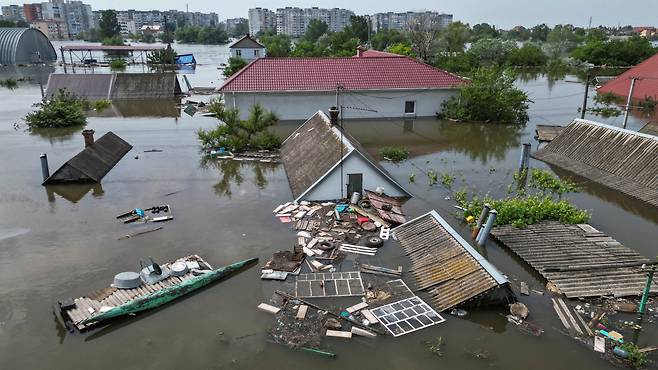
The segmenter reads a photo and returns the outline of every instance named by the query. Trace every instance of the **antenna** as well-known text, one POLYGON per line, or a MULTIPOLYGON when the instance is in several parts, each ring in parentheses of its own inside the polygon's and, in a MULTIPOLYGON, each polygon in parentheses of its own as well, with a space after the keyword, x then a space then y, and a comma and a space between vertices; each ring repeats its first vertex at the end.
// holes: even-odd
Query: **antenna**
POLYGON ((186 12, 189 13, 189 4, 186 3, 186 12))
POLYGON ((592 27, 592 16, 590 16, 589 19, 588 29, 591 29, 592 27))

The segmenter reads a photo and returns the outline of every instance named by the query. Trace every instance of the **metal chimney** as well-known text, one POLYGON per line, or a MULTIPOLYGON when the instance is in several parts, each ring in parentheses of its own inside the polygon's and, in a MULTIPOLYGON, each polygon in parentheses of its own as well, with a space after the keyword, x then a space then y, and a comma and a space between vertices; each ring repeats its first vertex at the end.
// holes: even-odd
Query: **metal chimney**
POLYGON ((332 106, 329 110, 330 120, 331 124, 335 126, 338 126, 338 124, 339 110, 335 107, 332 106))
POLYGON ((95 131, 92 129, 87 129, 82 131, 82 136, 83 134, 85 144, 85 148, 91 146, 93 143, 94 145, 94 135, 95 131))

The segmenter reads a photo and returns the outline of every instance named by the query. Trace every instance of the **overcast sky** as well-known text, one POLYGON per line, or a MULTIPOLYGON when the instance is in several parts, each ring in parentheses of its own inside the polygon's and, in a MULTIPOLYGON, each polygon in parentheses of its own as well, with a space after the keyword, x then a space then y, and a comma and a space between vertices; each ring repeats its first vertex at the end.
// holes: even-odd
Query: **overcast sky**
MULTIPOLYGON (((248 9, 252 7, 265 7, 273 10, 279 7, 291 6, 308 7, 312 6, 327 7, 338 7, 350 9, 359 14, 370 14, 379 12, 417 10, 434 10, 453 14, 455 20, 459 20, 472 24, 486 22, 505 28, 509 28, 517 24, 530 25, 545 23, 552 25, 559 23, 569 23, 579 26, 587 26, 590 15, 594 26, 601 24, 611 26, 631 24, 636 25, 656 25, 658 21, 658 0, 628 0, 624 1, 614 0, 412 0, 406 1, 394 0, 334 0, 330 1, 290 0, 195 0, 187 2, 190 11, 215 12, 219 14, 220 19, 239 17, 246 17, 248 9)), ((93 10, 108 8, 148 10, 185 9, 186 0, 82 0, 92 5, 93 10)), ((48 1, 46 0, 0 0, 1 5, 48 1)))

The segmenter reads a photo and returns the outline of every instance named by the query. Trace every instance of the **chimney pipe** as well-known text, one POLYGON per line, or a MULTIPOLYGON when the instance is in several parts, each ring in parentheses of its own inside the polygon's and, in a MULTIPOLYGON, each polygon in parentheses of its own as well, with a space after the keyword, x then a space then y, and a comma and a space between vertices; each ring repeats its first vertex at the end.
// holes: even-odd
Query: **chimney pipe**
POLYGON ((87 129, 82 131, 82 136, 83 134, 85 144, 85 148, 91 146, 93 143, 94 145, 94 135, 95 131, 92 129, 87 129))
POLYGON ((330 120, 331 124, 335 126, 338 126, 338 122, 339 110, 335 107, 332 106, 329 110, 330 120))
POLYGON ((363 46, 362 45, 358 45, 357 48, 357 57, 362 57, 363 55, 364 50, 365 50, 363 46))

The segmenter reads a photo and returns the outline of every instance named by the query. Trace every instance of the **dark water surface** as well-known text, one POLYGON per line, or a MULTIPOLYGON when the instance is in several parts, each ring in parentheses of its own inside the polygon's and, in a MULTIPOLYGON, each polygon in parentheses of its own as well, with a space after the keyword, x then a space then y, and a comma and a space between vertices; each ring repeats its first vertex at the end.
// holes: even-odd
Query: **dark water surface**
MULTIPOLYGON (((275 369, 432 369, 550 369, 613 368, 599 355, 560 332, 562 326, 552 308, 547 294, 519 298, 530 307, 530 319, 547 330, 538 339, 521 333, 503 317, 505 310, 479 310, 465 320, 446 315, 446 323, 399 338, 324 340, 324 348, 339 354, 333 361, 266 342, 266 331, 274 323, 271 316, 255 309, 279 286, 261 281, 256 267, 162 308, 85 335, 68 334, 57 323, 50 307, 59 298, 79 296, 108 285, 117 272, 136 269, 140 258, 151 256, 162 262, 196 252, 216 267, 250 257, 260 257, 263 264, 273 251, 292 248, 294 234, 270 214, 275 206, 292 198, 282 166, 201 160, 194 130, 214 126, 214 118, 190 117, 166 105, 161 109, 149 103, 114 108, 118 113, 88 119, 97 137, 111 130, 135 146, 97 186, 41 187, 39 153, 48 153, 51 172, 83 147, 80 129, 31 133, 13 127, 40 97, 36 83, 24 83, 15 91, 0 89, 0 368, 60 369, 76 367, 153 369, 172 368, 275 369), (164 230, 127 240, 116 239, 137 229, 115 222, 114 216, 127 210, 162 203, 171 203, 176 220, 163 224, 164 230), (422 342, 444 338, 443 357, 430 353, 422 342), (162 149, 157 153, 144 153, 151 149, 162 149)), ((430 188, 425 173, 430 169, 455 176, 454 190, 468 187, 469 191, 503 197, 513 179, 522 142, 533 142, 535 124, 567 124, 581 103, 583 86, 573 75, 552 83, 540 76, 518 84, 529 92, 533 101, 530 124, 522 128, 499 125, 462 124, 425 119, 406 122, 399 120, 367 120, 346 122, 346 128, 374 154, 384 145, 401 144, 411 149, 413 158, 399 165, 383 164, 415 197, 404 207, 412 217, 434 208, 466 237, 468 230, 455 216, 451 192, 438 184, 430 188), (415 173, 415 183, 408 183, 409 174, 415 173)), ((657 211, 594 185, 583 183, 584 192, 567 197, 593 213, 591 224, 650 258, 657 254, 658 218, 657 211)), ((193 51, 201 64, 190 78, 195 84, 208 86, 221 83, 217 63, 226 59, 225 47, 180 46, 179 52, 193 51)), ((490 242, 481 252, 508 277, 528 282, 531 288, 542 289, 544 281, 505 250, 490 242)), ((639 346, 658 344, 656 327, 648 324, 637 335, 639 346)), ((382 262, 391 265, 403 262, 402 252, 390 248, 381 255, 382 262)), ((275 128, 284 137, 298 125, 288 121, 275 128)), ((3 70, 1 76, 21 74, 37 76, 33 71, 3 70)), ((646 119, 633 116, 628 127, 638 129, 646 119)), ((533 159, 533 167, 547 167, 533 159)), ((621 118, 605 121, 620 125, 621 118)))

